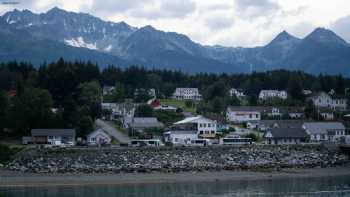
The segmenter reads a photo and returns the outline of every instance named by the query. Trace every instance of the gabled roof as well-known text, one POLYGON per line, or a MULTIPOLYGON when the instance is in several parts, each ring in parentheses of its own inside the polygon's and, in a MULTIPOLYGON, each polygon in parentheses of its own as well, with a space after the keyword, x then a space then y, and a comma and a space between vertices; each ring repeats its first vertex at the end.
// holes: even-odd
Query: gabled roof
POLYGON ((315 92, 313 93, 308 97, 311 98, 321 96, 329 96, 330 97, 330 95, 329 95, 325 92, 321 92, 323 91, 319 92, 315 92))
POLYGON ((130 126, 134 128, 147 128, 158 127, 162 127, 164 126, 163 123, 159 122, 157 118, 153 117, 134 117, 131 122, 130 126))
POLYGON ((303 126, 307 131, 310 134, 326 134, 329 132, 327 131, 336 130, 345 130, 345 126, 340 122, 307 122, 309 123, 304 123, 303 126))
POLYGON ((171 130, 173 131, 169 131, 164 134, 166 134, 185 135, 197 135, 197 131, 182 130, 171 130))
POLYGON ((175 125, 182 124, 192 123, 196 123, 199 121, 197 120, 204 119, 207 121, 214 122, 214 121, 209 119, 202 116, 194 116, 196 117, 191 117, 185 118, 185 119, 174 123, 175 125))
POLYGON ((256 122, 260 125, 263 125, 267 127, 288 128, 302 128, 302 126, 304 122, 300 120, 261 120, 256 122))
POLYGON ((268 110, 272 108, 271 107, 257 106, 231 106, 227 108, 229 109, 227 110, 232 111, 238 111, 243 112, 241 111, 248 112, 263 112, 268 110))
POLYGON ((272 136, 272 138, 307 138, 308 136, 308 135, 303 129, 299 128, 273 128, 269 130, 271 132, 272 136))
POLYGON ((90 133, 87 137, 90 138, 92 136, 96 135, 97 133, 101 133, 106 136, 109 137, 110 137, 110 135, 102 129, 98 129, 90 133))
POLYGON ((73 129, 32 129, 31 132, 31 134, 33 137, 38 136, 71 136, 75 137, 76 133, 77 132, 73 129))

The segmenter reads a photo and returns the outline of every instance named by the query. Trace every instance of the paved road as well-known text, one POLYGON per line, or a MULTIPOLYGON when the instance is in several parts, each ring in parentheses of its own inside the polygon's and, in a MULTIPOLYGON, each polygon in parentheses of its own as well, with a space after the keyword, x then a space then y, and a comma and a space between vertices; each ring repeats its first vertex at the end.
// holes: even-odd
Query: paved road
POLYGON ((108 123, 99 119, 95 122, 97 126, 102 128, 104 130, 110 135, 120 142, 121 143, 129 143, 131 140, 128 136, 123 133, 112 126, 108 123))

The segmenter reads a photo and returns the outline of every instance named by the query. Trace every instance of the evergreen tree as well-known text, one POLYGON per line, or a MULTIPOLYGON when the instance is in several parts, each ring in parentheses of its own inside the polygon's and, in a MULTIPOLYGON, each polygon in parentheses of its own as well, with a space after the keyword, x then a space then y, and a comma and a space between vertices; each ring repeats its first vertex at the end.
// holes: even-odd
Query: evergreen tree
POLYGON ((125 88, 123 84, 119 82, 118 81, 115 85, 115 91, 113 93, 112 97, 112 101, 115 102, 119 103, 124 102, 124 101, 126 97, 125 88))
POLYGON ((137 117, 152 117, 153 115, 153 108, 151 106, 144 104, 145 105, 140 105, 136 108, 135 115, 137 117))
POLYGON ((50 93, 46 90, 35 88, 25 88, 22 94, 16 96, 13 100, 13 104, 10 110, 10 116, 9 120, 11 120, 11 126, 18 132, 16 133, 24 135, 29 133, 30 129, 39 128, 50 128, 52 125, 53 111, 52 113, 53 102, 50 93))
POLYGON ((8 111, 9 105, 8 99, 6 93, 4 91, 0 91, 0 137, 2 133, 4 128, 6 127, 7 120, 6 119, 8 111))
POLYGON ((297 75, 296 75, 289 77, 288 86, 288 92, 289 96, 293 98, 293 99, 302 100, 304 99, 304 96, 302 92, 303 90, 302 82, 301 78, 297 75))

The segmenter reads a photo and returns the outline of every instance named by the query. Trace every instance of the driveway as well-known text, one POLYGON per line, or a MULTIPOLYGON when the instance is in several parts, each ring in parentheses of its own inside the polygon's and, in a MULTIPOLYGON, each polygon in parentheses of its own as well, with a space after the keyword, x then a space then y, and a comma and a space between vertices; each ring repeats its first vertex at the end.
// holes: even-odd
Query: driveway
POLYGON ((128 143, 132 140, 129 137, 122 132, 117 129, 113 126, 106 122, 99 119, 95 122, 97 126, 101 128, 105 131, 111 136, 113 137, 121 143, 128 143))

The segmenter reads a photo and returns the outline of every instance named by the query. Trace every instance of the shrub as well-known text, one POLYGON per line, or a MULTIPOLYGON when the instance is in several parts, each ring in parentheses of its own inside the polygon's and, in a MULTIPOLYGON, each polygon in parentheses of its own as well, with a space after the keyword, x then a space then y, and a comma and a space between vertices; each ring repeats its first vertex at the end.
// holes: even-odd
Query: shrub
POLYGON ((15 148, 11 148, 8 146, 0 144, 0 163, 5 163, 11 160, 11 157, 21 149, 15 148))
POLYGON ((259 138, 256 134, 252 133, 246 135, 243 137, 247 138, 251 138, 252 140, 252 141, 256 142, 260 139, 259 138))

